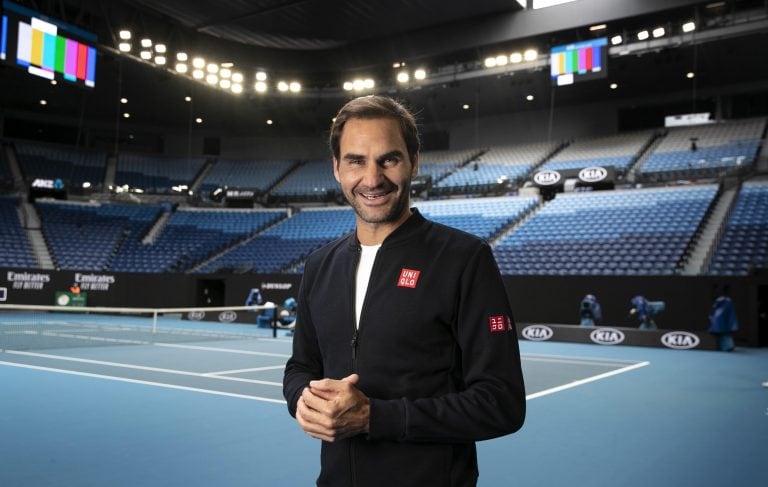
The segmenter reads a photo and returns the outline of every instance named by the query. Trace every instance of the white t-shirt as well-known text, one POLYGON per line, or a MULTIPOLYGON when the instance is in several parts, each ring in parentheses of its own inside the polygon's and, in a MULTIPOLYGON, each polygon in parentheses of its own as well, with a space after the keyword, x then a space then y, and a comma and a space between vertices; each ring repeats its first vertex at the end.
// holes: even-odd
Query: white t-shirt
POLYGON ((381 245, 382 244, 371 246, 362 245, 362 251, 357 271, 356 280, 356 293, 355 297, 356 317, 356 327, 359 328, 361 312, 371 274, 377 252, 381 245))

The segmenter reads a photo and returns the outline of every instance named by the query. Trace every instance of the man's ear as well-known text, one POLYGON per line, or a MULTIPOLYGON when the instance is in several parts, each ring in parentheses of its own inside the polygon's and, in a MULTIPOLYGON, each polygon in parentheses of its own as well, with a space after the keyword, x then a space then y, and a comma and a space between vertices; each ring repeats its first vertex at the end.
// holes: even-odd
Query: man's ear
POLYGON ((340 183, 339 170, 339 161, 335 158, 333 158, 333 170, 336 181, 340 183))
POLYGON ((418 153, 413 156, 411 161, 412 163, 412 170, 411 174, 412 178, 416 177, 418 175, 419 163, 419 155, 418 153))

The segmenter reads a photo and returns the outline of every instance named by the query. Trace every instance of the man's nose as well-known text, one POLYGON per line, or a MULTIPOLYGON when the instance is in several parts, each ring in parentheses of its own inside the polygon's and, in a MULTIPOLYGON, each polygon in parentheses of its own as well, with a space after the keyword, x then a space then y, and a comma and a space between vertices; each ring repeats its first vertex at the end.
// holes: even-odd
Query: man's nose
POLYGON ((369 163, 371 164, 366 164, 365 171, 363 175, 363 183, 365 186, 374 187, 380 184, 382 180, 383 171, 379 164, 373 163, 369 163))

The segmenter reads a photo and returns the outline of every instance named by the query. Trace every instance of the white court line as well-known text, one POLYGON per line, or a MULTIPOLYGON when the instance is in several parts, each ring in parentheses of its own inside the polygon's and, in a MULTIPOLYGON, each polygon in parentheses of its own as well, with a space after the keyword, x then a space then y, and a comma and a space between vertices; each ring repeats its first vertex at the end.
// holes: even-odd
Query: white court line
POLYGON ((221 352, 225 352, 239 354, 253 355, 283 358, 290 358, 291 355, 266 352, 261 352, 245 350, 214 347, 201 346, 167 343, 154 343, 154 345, 159 347, 176 348, 195 350, 221 352))
POLYGON ((644 361, 619 369, 600 374, 559 386, 534 393, 527 395, 525 400, 530 400, 572 388, 609 377, 615 375, 630 371, 645 366, 650 365, 650 362, 644 361))
POLYGON ((204 373, 203 376, 216 376, 234 374, 242 373, 247 372, 253 372, 271 370, 283 369, 286 367, 283 365, 278 365, 276 366, 269 366, 254 368, 239 369, 233 370, 221 371, 204 373))
POLYGON ((280 400, 263 397, 224 392, 163 383, 111 376, 60 369, 16 363, 12 362, 0 361, 0 365, 5 365, 14 367, 30 369, 94 378, 145 385, 210 394, 266 402, 282 404, 286 404, 286 400, 280 400))
POLYGON ((55 355, 31 352, 15 351, 5 351, 5 353, 12 355, 18 355, 42 358, 97 365, 101 365, 113 367, 164 373, 188 376, 214 378, 220 380, 234 381, 273 386, 278 387, 283 387, 282 383, 233 377, 210 376, 206 374, 179 370, 152 367, 121 363, 55 355))
POLYGON ((592 360, 573 357, 574 358, 551 356, 535 356, 521 355, 521 359, 525 361, 559 363, 583 365, 615 366, 618 364, 635 364, 635 361, 612 361, 596 359, 592 360))

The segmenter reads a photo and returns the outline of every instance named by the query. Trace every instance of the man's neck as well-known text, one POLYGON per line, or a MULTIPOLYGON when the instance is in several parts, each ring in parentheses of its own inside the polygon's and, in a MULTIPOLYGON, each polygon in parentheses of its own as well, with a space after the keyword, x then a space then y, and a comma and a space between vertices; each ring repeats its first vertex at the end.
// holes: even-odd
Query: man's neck
POLYGON ((380 244, 393 232, 411 216, 411 212, 409 208, 397 221, 384 223, 368 223, 363 221, 358 218, 356 223, 357 225, 357 237, 361 245, 371 246, 380 244))

